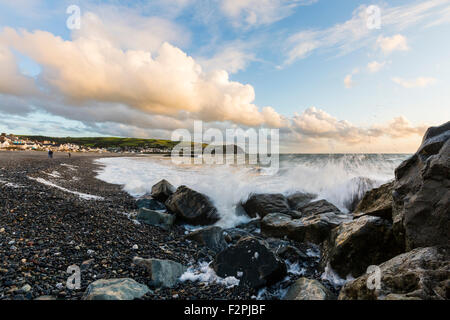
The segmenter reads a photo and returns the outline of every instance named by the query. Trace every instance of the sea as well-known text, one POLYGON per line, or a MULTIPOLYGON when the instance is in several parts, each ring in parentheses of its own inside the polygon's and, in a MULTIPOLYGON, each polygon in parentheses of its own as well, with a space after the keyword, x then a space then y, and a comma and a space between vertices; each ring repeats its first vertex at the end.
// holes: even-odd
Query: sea
POLYGON ((124 190, 134 197, 139 197, 151 192, 152 186, 164 178, 176 187, 184 185, 208 196, 217 208, 221 218, 217 225, 227 229, 249 221, 249 218, 237 212, 236 207, 253 193, 281 193, 287 196, 297 192, 305 192, 317 195, 317 199, 324 199, 334 204, 345 213, 351 212, 360 198, 370 189, 377 187, 394 179, 394 172, 396 167, 410 156, 409 154, 280 154, 278 168, 257 165, 225 165, 220 164, 212 165, 176 164, 168 157, 157 155, 144 155, 136 157, 124 157, 104 158, 96 160, 101 166, 97 178, 109 183, 122 185, 124 190))

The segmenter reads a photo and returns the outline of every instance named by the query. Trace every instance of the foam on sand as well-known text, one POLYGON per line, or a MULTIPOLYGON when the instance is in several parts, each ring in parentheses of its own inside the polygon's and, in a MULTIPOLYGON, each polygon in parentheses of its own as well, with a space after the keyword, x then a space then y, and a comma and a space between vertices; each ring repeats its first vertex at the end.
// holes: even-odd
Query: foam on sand
POLYGON ((38 178, 28 177, 30 179, 36 181, 40 183, 60 190, 65 192, 77 195, 81 198, 85 200, 104 200, 104 198, 99 196, 91 195, 70 190, 55 184, 42 178, 38 178))

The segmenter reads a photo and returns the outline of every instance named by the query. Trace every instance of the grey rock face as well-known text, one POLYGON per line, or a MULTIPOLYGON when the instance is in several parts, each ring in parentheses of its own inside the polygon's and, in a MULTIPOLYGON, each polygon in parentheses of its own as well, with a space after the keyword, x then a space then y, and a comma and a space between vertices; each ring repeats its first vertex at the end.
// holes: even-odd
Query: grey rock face
POLYGON ((291 209, 295 211, 297 211, 302 207, 306 205, 316 198, 316 195, 306 193, 298 192, 287 197, 288 203, 291 209))
POLYGON ((151 192, 151 196, 158 201, 163 202, 165 202, 175 191, 175 187, 166 180, 163 179, 152 187, 151 192))
POLYGON ((133 257, 133 263, 146 269, 150 275, 151 279, 149 283, 151 287, 158 287, 169 288, 174 286, 178 281, 181 276, 188 268, 179 263, 170 260, 150 259, 146 259, 139 257, 133 257))
POLYGON ((299 211, 301 211, 303 217, 307 217, 331 212, 337 214, 341 213, 341 211, 335 206, 329 202, 325 200, 318 200, 320 201, 311 202, 299 208, 299 211))
POLYGON ((216 253, 218 253, 226 248, 227 248, 227 243, 225 240, 223 229, 219 227, 208 227, 203 229, 198 230, 191 233, 186 236, 187 239, 193 240, 208 248, 216 253))
POLYGON ((332 230, 330 236, 322 245, 322 255, 321 264, 323 268, 329 264, 339 275, 342 278, 346 278, 349 274, 355 277, 359 276, 365 272, 368 266, 372 265, 376 265, 389 259, 402 252, 403 248, 396 243, 392 228, 392 224, 386 220, 377 217, 369 216, 364 216, 359 219, 344 223, 332 230))
POLYGON ((132 300, 140 298, 146 294, 151 291, 146 285, 140 284, 134 280, 129 278, 121 278, 117 279, 104 279, 98 280, 90 284, 87 288, 82 300, 132 300))
POLYGON ((166 230, 170 229, 170 227, 174 224, 175 220, 175 215, 167 213, 141 208, 139 211, 138 215, 136 217, 137 220, 143 223, 150 225, 158 226, 166 230))
POLYGON ((288 215, 275 213, 267 216, 262 220, 261 227, 261 232, 265 237, 286 238, 300 242, 309 242, 319 244, 327 238, 332 229, 338 226, 342 223, 351 220, 351 217, 342 214, 338 215, 331 212, 299 219, 292 219, 292 217, 288 215))
POLYGON ((357 206, 354 212, 354 217, 358 218, 365 215, 376 216, 392 221, 392 193, 394 185, 394 182, 390 182, 379 187, 371 190, 367 192, 357 206))
POLYGON ((282 300, 329 300, 336 299, 330 291, 323 285, 317 280, 304 278, 299 278, 294 284, 289 287, 288 291, 282 300))
POLYGON ((365 274, 354 280, 346 284, 341 290, 339 296, 339 300, 375 300, 373 299, 384 300, 437 299, 450 299, 450 248, 446 246, 444 247, 434 247, 418 248, 403 254, 397 256, 379 265, 381 278, 380 279, 380 288, 378 289, 374 286, 367 287, 367 283, 371 282, 375 274, 365 274))
POLYGON ((286 274, 286 265, 270 250, 265 242, 251 237, 241 239, 237 244, 234 244, 218 254, 212 264, 213 270, 221 277, 225 277, 234 276, 240 280, 240 286, 247 286, 253 288, 259 288, 273 284, 282 279, 286 274))
POLYGON ((165 204, 170 211, 176 214, 179 219, 193 225, 210 225, 216 223, 220 218, 217 210, 208 197, 185 186, 180 186, 167 200, 165 204))
POLYGON ((258 216, 262 218, 271 213, 283 213, 287 214, 291 211, 287 199, 281 194, 252 194, 246 202, 242 204, 249 217, 254 218, 258 216))
POLYGON ((405 243, 406 249, 410 250, 414 248, 439 245, 445 245, 449 243, 450 217, 450 121, 441 126, 429 128, 425 135, 421 146, 413 156, 401 164, 395 171, 396 179, 393 194, 393 215, 394 229, 398 238, 405 243))

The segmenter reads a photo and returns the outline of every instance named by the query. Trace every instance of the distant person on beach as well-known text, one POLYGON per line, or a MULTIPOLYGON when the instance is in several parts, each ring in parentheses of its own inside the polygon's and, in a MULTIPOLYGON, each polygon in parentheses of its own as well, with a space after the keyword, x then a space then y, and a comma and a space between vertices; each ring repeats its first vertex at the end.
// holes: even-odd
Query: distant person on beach
POLYGON ((48 152, 48 156, 51 160, 53 157, 53 152, 54 151, 50 150, 48 152))
POLYGON ((70 159, 71 157, 71 153, 69 151, 68 156, 70 159))

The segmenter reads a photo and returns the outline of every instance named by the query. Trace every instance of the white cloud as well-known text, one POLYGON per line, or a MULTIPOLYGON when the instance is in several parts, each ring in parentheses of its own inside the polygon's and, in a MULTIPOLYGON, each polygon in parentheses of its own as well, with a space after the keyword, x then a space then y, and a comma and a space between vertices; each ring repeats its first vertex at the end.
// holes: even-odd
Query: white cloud
POLYGON ((253 26, 270 24, 280 20, 292 14, 295 8, 301 5, 311 5, 319 0, 224 0, 221 4, 221 8, 224 14, 231 19, 233 24, 237 27, 246 26, 253 26))
POLYGON ((386 62, 381 62, 373 61, 369 63, 368 62, 367 69, 368 69, 370 73, 375 73, 380 71, 386 64, 386 62))
POLYGON ((347 75, 344 79, 344 84, 346 88, 352 88, 353 85, 352 74, 347 75))
POLYGON ((402 35, 398 34, 391 37, 386 37, 380 36, 377 40, 377 44, 385 54, 389 54, 394 51, 405 51, 409 50, 409 48, 407 44, 407 39, 402 35))
MULTIPOLYGON (((381 44, 386 50, 405 49, 405 43, 402 43, 403 39, 397 36, 389 42, 389 38, 378 38, 378 30, 367 28, 367 6, 362 5, 354 11, 351 19, 324 29, 318 29, 302 30, 289 37, 286 46, 286 58, 283 65, 285 66, 291 64, 299 59, 304 59, 314 52, 327 50, 334 52, 338 55, 347 54, 365 47, 370 47, 380 39, 381 44)), ((385 7, 381 8, 381 30, 385 32, 398 33, 411 27, 421 25, 425 27, 428 24, 433 23, 433 25, 447 23, 450 9, 450 1, 446 0, 430 0, 423 2, 417 2, 395 7, 385 7)))
POLYGON ((430 77, 420 77, 413 79, 406 79, 397 77, 393 77, 395 78, 392 78, 392 81, 405 88, 423 88, 434 84, 438 81, 434 78, 430 77))
POLYGON ((235 73, 242 70, 246 68, 249 63, 256 60, 255 54, 251 53, 247 47, 241 43, 235 44, 228 44, 218 49, 218 53, 210 58, 205 58, 201 57, 196 59, 201 66, 207 71, 213 70, 222 69, 230 73, 235 73))

